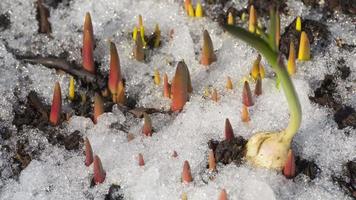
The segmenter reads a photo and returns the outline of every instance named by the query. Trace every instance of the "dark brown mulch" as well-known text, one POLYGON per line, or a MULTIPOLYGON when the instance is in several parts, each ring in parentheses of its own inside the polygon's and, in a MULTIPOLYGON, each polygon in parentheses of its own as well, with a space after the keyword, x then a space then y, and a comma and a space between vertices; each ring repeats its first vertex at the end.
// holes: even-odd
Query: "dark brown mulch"
POLYGON ((332 177, 333 181, 337 183, 345 192, 347 194, 355 199, 356 199, 356 161, 348 161, 344 166, 343 173, 342 175, 337 177, 335 176, 332 177))
POLYGON ((325 0, 325 4, 322 4, 321 5, 321 0, 302 0, 302 1, 306 6, 310 6, 313 8, 318 8, 322 5, 324 6, 325 11, 340 12, 345 13, 343 14, 355 15, 356 13, 356 1, 354 0, 325 0))
POLYGON ((124 196, 122 191, 122 187, 121 189, 120 185, 112 184, 109 189, 108 194, 106 194, 104 200, 124 200, 124 196))
POLYGON ((8 13, 3 13, 5 14, 1 14, 0 17, 0 31, 6 30, 6 29, 10 28, 11 24, 10 17, 8 13))
POLYGON ((243 161, 244 155, 245 146, 247 142, 243 137, 239 136, 238 136, 229 141, 224 140, 219 142, 218 141, 210 140, 208 144, 209 148, 213 150, 216 161, 217 162, 223 163, 225 165, 229 164, 233 161, 236 165, 240 165, 243 161))
MULTIPOLYGON (((343 129, 347 127, 351 127, 355 129, 356 127, 356 114, 355 109, 349 106, 344 105, 337 99, 341 99, 340 98, 336 91, 337 84, 336 83, 336 75, 332 75, 328 74, 330 75, 326 75, 320 86, 314 92, 314 96, 309 97, 310 100, 322 106, 330 107, 334 112, 334 119, 337 124, 339 129, 343 129)), ((338 71, 340 78, 345 79, 350 75, 345 69, 339 72, 338 71)), ((341 61, 337 63, 345 63, 341 61)), ((340 68, 344 68, 342 64, 340 68)))
MULTIPOLYGON (((303 19, 302 22, 302 30, 306 32, 308 36, 309 41, 311 45, 311 49, 317 49, 317 51, 323 52, 325 49, 330 43, 331 39, 331 35, 327 27, 327 26, 320 22, 312 20, 307 19, 303 19)), ((285 32, 282 34, 280 44, 280 51, 288 58, 290 42, 293 41, 294 43, 295 49, 297 53, 299 49, 299 43, 301 32, 298 32, 295 27, 296 22, 296 18, 294 21, 285 28, 285 32)))
POLYGON ((314 161, 311 161, 303 159, 297 156, 295 161, 296 165, 296 175, 301 174, 301 173, 309 177, 310 179, 311 180, 315 179, 320 173, 321 172, 320 168, 316 165, 314 161))
POLYGON ((270 8, 276 8, 280 14, 281 13, 287 14, 288 9, 287 8, 286 0, 250 0, 248 1, 249 7, 250 5, 254 5, 254 6, 257 11, 257 15, 260 17, 269 17, 270 12, 270 8))

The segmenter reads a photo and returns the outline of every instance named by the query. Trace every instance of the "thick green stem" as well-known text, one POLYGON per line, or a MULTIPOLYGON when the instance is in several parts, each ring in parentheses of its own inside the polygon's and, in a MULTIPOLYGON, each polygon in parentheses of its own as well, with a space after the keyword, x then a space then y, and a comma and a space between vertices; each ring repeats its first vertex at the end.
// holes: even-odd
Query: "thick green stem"
POLYGON ((288 103, 290 114, 289 124, 285 130, 285 134, 283 136, 283 140, 290 143, 300 127, 302 114, 301 106, 296 91, 288 73, 285 66, 284 65, 282 60, 279 60, 277 54, 275 53, 276 54, 272 57, 268 58, 266 57, 268 61, 269 62, 276 73, 281 82, 282 88, 285 94, 288 103))

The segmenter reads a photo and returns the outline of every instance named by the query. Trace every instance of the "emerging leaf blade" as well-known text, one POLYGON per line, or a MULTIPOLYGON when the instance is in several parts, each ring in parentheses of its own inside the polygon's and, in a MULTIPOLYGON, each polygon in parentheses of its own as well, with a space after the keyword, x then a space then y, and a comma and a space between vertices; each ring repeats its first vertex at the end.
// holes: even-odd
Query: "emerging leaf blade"
POLYGON ((264 55, 268 60, 273 59, 277 57, 276 54, 271 48, 267 42, 255 34, 251 33, 246 30, 242 28, 237 26, 227 25, 224 24, 223 26, 225 30, 229 32, 236 37, 242 40, 251 46, 256 49, 264 55))

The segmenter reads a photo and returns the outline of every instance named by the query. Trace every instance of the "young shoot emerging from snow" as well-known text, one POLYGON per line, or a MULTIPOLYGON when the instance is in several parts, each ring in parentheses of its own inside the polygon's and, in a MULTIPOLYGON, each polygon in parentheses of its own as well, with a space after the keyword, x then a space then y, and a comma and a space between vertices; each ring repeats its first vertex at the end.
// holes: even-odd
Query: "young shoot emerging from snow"
POLYGON ((302 115, 300 103, 297 94, 281 57, 278 51, 278 42, 276 38, 277 31, 279 31, 278 22, 278 14, 276 14, 274 10, 271 10, 270 19, 270 26, 267 34, 257 27, 257 31, 259 31, 261 36, 247 31, 242 28, 230 25, 223 25, 226 30, 258 50, 267 60, 273 69, 275 71, 284 91, 288 104, 290 112, 290 117, 288 125, 284 130, 278 131, 260 132, 252 136, 249 140, 246 146, 246 157, 249 162, 256 166, 269 168, 273 169, 282 170, 286 162, 292 139, 299 129, 301 122, 301 115, 302 115))

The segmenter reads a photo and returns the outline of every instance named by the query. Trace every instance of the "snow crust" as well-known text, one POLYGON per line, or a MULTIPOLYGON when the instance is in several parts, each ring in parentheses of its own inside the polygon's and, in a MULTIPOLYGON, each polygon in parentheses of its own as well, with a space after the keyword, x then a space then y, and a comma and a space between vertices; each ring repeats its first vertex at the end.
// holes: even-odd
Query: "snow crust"
MULTIPOLYGON (((65 123, 65 129, 69 131, 78 130, 91 141, 94 153, 100 156, 106 173, 105 183, 89 188, 93 171, 91 167, 85 167, 83 152, 70 152, 61 147, 50 145, 37 129, 25 129, 24 134, 31 135, 30 145, 44 145, 44 151, 38 159, 33 160, 21 173, 19 180, 3 179, 0 185, 0 199, 14 200, 37 199, 103 199, 112 183, 119 184, 123 189, 125 199, 145 200, 154 199, 179 199, 184 191, 190 200, 218 199, 220 189, 225 188, 230 199, 254 200, 259 199, 296 199, 300 200, 315 199, 350 199, 331 181, 331 175, 341 173, 342 164, 349 160, 355 159, 356 134, 354 129, 350 129, 350 136, 345 135, 343 130, 339 130, 328 109, 312 103, 308 98, 326 74, 335 72, 335 63, 340 57, 344 58, 351 71, 348 83, 338 80, 340 97, 349 105, 356 105, 355 85, 356 73, 356 51, 348 52, 339 50, 333 42, 323 54, 315 54, 311 62, 297 62, 298 72, 293 79, 303 110, 303 122, 300 130, 292 142, 295 154, 314 161, 322 169, 319 177, 311 181, 305 175, 299 175, 294 181, 285 179, 282 174, 269 170, 253 168, 247 164, 238 167, 232 164, 226 166, 218 165, 218 175, 206 184, 203 176, 207 161, 208 143, 210 139, 223 140, 224 118, 229 118, 236 135, 249 138, 256 132, 266 130, 279 130, 285 127, 289 117, 286 101, 282 91, 276 88, 272 71, 264 60, 262 61, 266 68, 267 78, 263 80, 263 95, 256 99, 256 105, 250 109, 251 121, 247 124, 241 122, 240 117, 241 106, 242 78, 247 75, 257 54, 255 50, 224 32, 214 23, 207 18, 199 19, 191 19, 186 16, 180 2, 172 0, 121 0, 117 1, 101 0, 76 0, 71 2, 69 7, 60 6, 56 9, 51 9, 52 38, 37 34, 36 12, 33 0, 0 0, 0 12, 11 12, 11 28, 0 33, 0 118, 10 125, 13 117, 12 109, 13 91, 20 87, 24 99, 28 91, 35 90, 50 104, 55 81, 60 81, 63 95, 68 93, 69 76, 48 69, 42 66, 20 63, 5 49, 5 42, 14 48, 43 55, 57 55, 68 51, 70 59, 81 60, 80 50, 82 41, 81 29, 86 11, 91 13, 97 45, 94 57, 101 63, 100 70, 108 71, 108 41, 111 40, 117 44, 123 74, 126 79, 128 93, 137 97, 139 106, 169 109, 170 102, 162 97, 162 86, 154 86, 152 78, 154 68, 158 69, 162 76, 165 72, 172 80, 177 61, 184 60, 187 64, 191 73, 194 91, 189 102, 185 106, 183 111, 177 115, 151 114, 154 131, 153 137, 145 137, 141 134, 142 120, 126 118, 120 110, 114 108, 112 113, 104 113, 95 126, 88 118, 75 116, 65 123), (155 52, 148 63, 139 63, 131 58, 132 44, 130 33, 137 22, 138 14, 142 14, 147 33, 153 32, 155 24, 159 23, 162 32, 163 47, 155 52), (202 40, 202 33, 204 29, 208 30, 212 38, 218 59, 207 70, 199 64, 199 57, 202 40), (180 178, 184 160, 188 160, 191 166, 194 182, 188 185, 181 184, 180 178), (217 103, 203 97, 204 87, 217 88, 221 99, 217 103), (128 142, 126 132, 111 128, 112 123, 130 123, 129 131, 136 137, 128 142), (224 87, 227 75, 233 79, 234 89, 228 92, 224 87), (137 163, 137 156, 140 152, 144 156, 146 166, 140 167, 137 163), (173 40, 169 40, 169 32, 173 29, 173 40), (177 159, 171 156, 174 150, 178 153, 177 159), (346 86, 353 88, 351 92, 345 89, 346 86)), ((352 44, 356 44, 355 30, 349 17, 340 15, 338 20, 326 22, 333 36, 340 37, 352 44)), ((295 1, 288 1, 291 11, 291 17, 282 16, 282 26, 286 26, 298 15, 307 18, 314 15, 302 3, 295 1)), ((6 164, 7 159, 0 157, 0 166, 6 164)))

